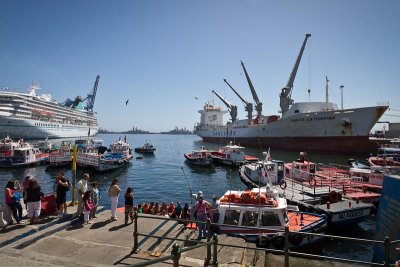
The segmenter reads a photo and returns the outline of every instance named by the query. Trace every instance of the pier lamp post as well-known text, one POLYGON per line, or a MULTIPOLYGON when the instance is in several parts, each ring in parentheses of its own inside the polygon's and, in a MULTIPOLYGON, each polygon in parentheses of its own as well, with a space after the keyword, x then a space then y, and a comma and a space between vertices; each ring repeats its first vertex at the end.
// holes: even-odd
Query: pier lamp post
POLYGON ((341 108, 343 111, 343 90, 344 86, 342 85, 340 86, 341 94, 341 108))

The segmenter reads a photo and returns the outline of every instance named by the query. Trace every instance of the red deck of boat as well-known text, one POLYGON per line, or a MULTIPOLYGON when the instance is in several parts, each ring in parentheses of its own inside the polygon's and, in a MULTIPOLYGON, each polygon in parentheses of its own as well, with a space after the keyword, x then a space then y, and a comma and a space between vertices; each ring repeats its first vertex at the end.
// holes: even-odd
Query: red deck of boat
POLYGON ((380 198, 381 195, 377 193, 369 192, 356 192, 352 193, 346 193, 346 197, 353 199, 367 200, 368 199, 380 198))
POLYGON ((245 160, 250 161, 255 161, 260 160, 258 158, 248 155, 246 155, 244 156, 245 160))

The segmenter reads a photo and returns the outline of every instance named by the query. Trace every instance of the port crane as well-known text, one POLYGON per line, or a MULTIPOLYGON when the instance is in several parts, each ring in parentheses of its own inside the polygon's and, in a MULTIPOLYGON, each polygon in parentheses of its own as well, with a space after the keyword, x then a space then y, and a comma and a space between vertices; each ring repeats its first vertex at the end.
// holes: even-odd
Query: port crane
POLYGON ((258 97, 251 80, 244 65, 243 61, 240 61, 246 77, 248 84, 252 94, 253 98, 255 102, 255 108, 257 112, 257 118, 259 121, 262 117, 262 102, 260 102, 258 97))
POLYGON ((288 111, 290 105, 293 105, 294 101, 291 98, 291 94, 293 89, 293 85, 297 72, 300 63, 304 50, 306 44, 309 37, 311 37, 311 34, 306 34, 306 35, 299 53, 292 71, 289 77, 288 81, 286 85, 282 90, 280 94, 280 106, 282 114, 282 115, 287 111, 288 111))
POLYGON ((89 95, 84 99, 88 99, 86 106, 86 110, 89 111, 93 112, 93 108, 96 95, 99 81, 100 77, 100 75, 97 75, 92 92, 91 94, 87 94, 89 95))
POLYGON ((248 122, 250 125, 252 120, 253 104, 246 101, 234 88, 230 85, 226 79, 224 79, 224 81, 233 91, 241 100, 244 103, 245 107, 245 111, 247 111, 248 115, 247 114, 248 122))
POLYGON ((96 95, 99 81, 100 77, 100 75, 97 75, 92 92, 90 93, 83 99, 79 96, 75 97, 74 101, 68 98, 63 104, 68 107, 73 108, 79 107, 78 106, 79 104, 87 100, 88 100, 86 104, 85 110, 90 111, 88 112, 93 112, 93 108, 96 95))
POLYGON ((213 89, 212 91, 227 107, 230 114, 233 125, 236 122, 237 118, 237 111, 238 107, 235 105, 233 105, 230 103, 216 92, 213 89))

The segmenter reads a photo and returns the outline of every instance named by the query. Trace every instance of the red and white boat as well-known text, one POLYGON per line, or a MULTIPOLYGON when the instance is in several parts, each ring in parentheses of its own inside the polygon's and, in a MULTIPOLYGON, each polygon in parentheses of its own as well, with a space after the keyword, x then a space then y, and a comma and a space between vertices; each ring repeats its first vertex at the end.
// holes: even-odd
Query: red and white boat
POLYGON ((26 142, 22 139, 17 142, 15 142, 8 136, 0 141, 0 167, 21 167, 25 166, 38 164, 47 163, 49 159, 49 153, 45 153, 41 151, 37 148, 34 148, 30 143, 26 142))
POLYGON ((371 166, 400 166, 400 162, 393 159, 395 158, 391 157, 369 157, 368 161, 371 166))
POLYGON ((228 190, 218 201, 219 217, 218 224, 224 224, 219 226, 219 233, 243 237, 248 242, 254 242, 257 246, 267 248, 283 249, 285 244, 285 240, 283 232, 287 224, 290 232, 289 241, 289 247, 291 250, 308 252, 313 253, 318 253, 322 252, 323 246, 323 237, 317 236, 305 236, 300 233, 324 233, 327 225, 327 220, 325 215, 321 215, 305 212, 299 212, 296 206, 288 206, 286 199, 279 197, 277 190, 266 187, 261 188, 256 188, 250 191, 236 191, 228 190), (239 228, 234 226, 244 226, 250 228, 239 228))
POLYGON ((209 150, 205 149, 202 147, 203 148, 197 150, 193 150, 192 153, 184 154, 185 159, 186 157, 186 162, 187 162, 193 165, 202 166, 211 166, 213 161, 213 159, 209 150))
POLYGON ((229 144, 223 147, 222 147, 217 151, 210 151, 212 159, 213 157, 213 162, 236 167, 245 163, 253 162, 258 161, 258 158, 252 156, 246 155, 245 154, 245 147, 234 145, 231 141, 229 144))

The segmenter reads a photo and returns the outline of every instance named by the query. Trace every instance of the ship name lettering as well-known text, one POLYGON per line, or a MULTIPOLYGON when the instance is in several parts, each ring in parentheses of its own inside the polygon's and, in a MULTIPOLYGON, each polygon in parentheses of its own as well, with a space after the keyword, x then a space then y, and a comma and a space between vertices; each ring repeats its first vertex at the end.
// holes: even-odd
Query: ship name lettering
POLYGON ((299 118, 291 119, 291 122, 295 122, 314 121, 331 120, 335 120, 336 119, 335 116, 321 116, 319 117, 315 117, 299 118))

